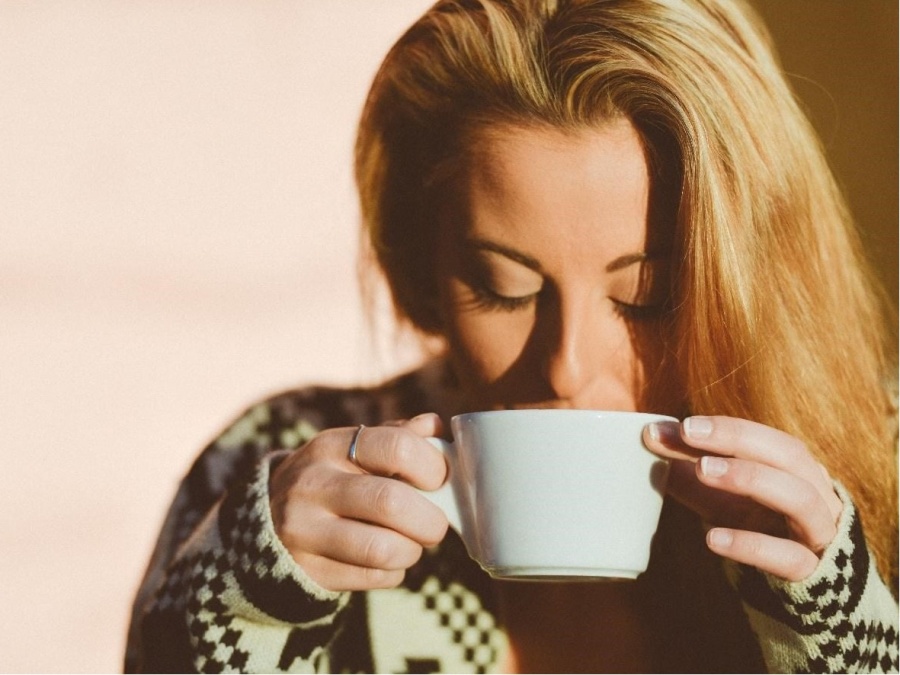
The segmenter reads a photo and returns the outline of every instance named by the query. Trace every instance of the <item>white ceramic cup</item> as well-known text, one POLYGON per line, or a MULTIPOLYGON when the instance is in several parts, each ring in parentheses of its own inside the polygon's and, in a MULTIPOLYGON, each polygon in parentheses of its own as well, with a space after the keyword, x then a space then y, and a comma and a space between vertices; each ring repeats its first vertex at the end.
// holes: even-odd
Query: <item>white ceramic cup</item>
POLYGON ((493 577, 527 579, 635 578, 647 568, 652 538, 657 528, 669 464, 644 448, 641 438, 643 428, 651 422, 676 419, 658 414, 579 410, 531 409, 468 413, 452 418, 453 444, 436 438, 428 439, 445 453, 449 467, 449 480, 440 490, 422 493, 444 510, 453 528, 459 532, 471 557, 493 577))

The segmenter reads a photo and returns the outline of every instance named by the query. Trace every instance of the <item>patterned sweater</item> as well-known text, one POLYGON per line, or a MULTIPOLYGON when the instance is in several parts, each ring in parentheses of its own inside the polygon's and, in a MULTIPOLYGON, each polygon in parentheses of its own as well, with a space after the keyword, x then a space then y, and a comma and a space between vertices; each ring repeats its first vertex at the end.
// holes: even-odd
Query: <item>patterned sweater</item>
MULTIPOLYGON (((284 393, 253 406, 202 452, 177 491, 134 605, 125 661, 125 672, 492 672, 502 667, 507 641, 490 578, 468 557, 460 540, 453 532, 412 567, 399 588, 364 592, 331 592, 317 585, 294 561, 275 534, 268 502, 268 477, 279 461, 322 429, 406 418, 436 408, 434 373, 425 368, 374 388, 340 389, 312 388, 284 393)), ((654 635, 650 658, 657 672, 898 672, 898 605, 877 573, 849 495, 837 485, 845 505, 837 537, 824 554, 817 570, 803 582, 785 582, 745 566, 724 563, 705 548, 702 525, 693 514, 667 500, 654 542, 649 569, 636 581, 642 618, 654 635)))

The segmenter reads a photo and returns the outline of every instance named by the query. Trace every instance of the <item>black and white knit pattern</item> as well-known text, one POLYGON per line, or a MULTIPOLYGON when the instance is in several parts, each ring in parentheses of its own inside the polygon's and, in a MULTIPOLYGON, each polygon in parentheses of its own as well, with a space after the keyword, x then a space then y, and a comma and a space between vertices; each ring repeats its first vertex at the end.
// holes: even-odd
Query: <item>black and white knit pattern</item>
POLYGON ((156 593, 156 600, 144 622, 144 642, 159 645, 164 633, 171 646, 165 650, 145 653, 143 667, 150 670, 193 670, 205 672, 289 671, 298 659, 321 673, 329 670, 327 646, 338 629, 334 621, 350 594, 330 593, 313 585, 294 563, 273 532, 267 507, 268 462, 262 462, 249 481, 238 482, 210 517, 203 537, 188 541, 180 559, 170 569, 165 585, 156 593))
MULTIPOLYGON (((135 603, 125 669, 158 672, 491 672, 506 658, 507 637, 497 618, 496 598, 489 578, 469 559, 459 538, 452 533, 408 571, 402 586, 391 590, 334 594, 316 585, 295 562, 275 533, 268 504, 268 472, 283 454, 271 451, 298 448, 321 428, 372 424, 437 409, 425 392, 436 389, 435 374, 417 373, 371 389, 311 388, 284 393, 253 406, 202 452, 178 490, 135 603)), ((665 644, 667 658, 684 641, 687 673, 709 665, 709 652, 727 650, 730 659, 720 659, 722 672, 757 672, 763 662, 769 672, 897 672, 898 604, 876 572, 849 496, 836 486, 845 506, 838 533, 811 579, 792 584, 744 567, 731 566, 733 589, 722 579, 714 586, 707 577, 690 582, 674 604, 670 595, 697 565, 696 551, 685 546, 692 531, 675 523, 663 540, 671 544, 652 584, 648 603, 660 617, 660 636, 676 635, 679 645, 665 644), (687 606, 711 612, 728 636, 709 630, 696 637, 687 606), (687 628, 672 631, 680 617, 687 628), (699 597, 705 601, 691 606, 688 599, 699 597), (715 603, 728 603, 726 612, 715 603)), ((721 566, 713 559, 709 571, 721 574, 721 566)))
POLYGON ((756 624, 767 628, 774 636, 762 645, 770 671, 805 673, 874 673, 898 671, 897 607, 879 577, 866 545, 861 524, 845 490, 839 484, 836 488, 846 504, 836 542, 824 555, 818 570, 810 579, 794 583, 771 577, 748 567, 741 567, 737 587, 756 624))

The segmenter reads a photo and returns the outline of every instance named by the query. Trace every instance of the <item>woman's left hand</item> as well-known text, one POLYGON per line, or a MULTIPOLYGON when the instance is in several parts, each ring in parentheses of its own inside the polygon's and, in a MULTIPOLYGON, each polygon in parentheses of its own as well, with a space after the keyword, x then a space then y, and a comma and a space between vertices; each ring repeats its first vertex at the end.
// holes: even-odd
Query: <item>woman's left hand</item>
POLYGON ((815 459, 801 441, 785 433, 755 422, 723 416, 693 416, 680 423, 666 422, 648 425, 643 436, 645 445, 656 454, 672 460, 667 490, 675 499, 696 512, 713 527, 707 534, 707 545, 715 553, 791 581, 803 580, 815 570, 822 552, 833 541, 843 505, 824 466, 815 459))

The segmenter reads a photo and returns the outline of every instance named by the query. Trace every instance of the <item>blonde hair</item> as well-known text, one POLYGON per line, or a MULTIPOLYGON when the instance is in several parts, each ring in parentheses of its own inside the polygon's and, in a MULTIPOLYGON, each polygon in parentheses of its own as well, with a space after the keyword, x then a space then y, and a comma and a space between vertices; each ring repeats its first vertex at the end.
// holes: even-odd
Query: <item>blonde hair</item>
POLYGON ((437 215, 453 164, 462 158, 472 132, 496 124, 541 125, 575 129, 625 115, 642 134, 659 188, 671 195, 667 224, 674 232, 672 365, 679 370, 688 408, 694 414, 723 414, 752 419, 797 435, 853 495, 883 576, 896 577, 897 502, 895 409, 885 381, 893 365, 881 297, 869 275, 850 216, 813 131, 784 79, 767 34, 754 13, 738 0, 444 0, 434 5, 392 48, 378 72, 363 111, 356 147, 356 173, 367 245, 387 281, 398 313, 425 333, 440 333, 433 262, 437 215))

